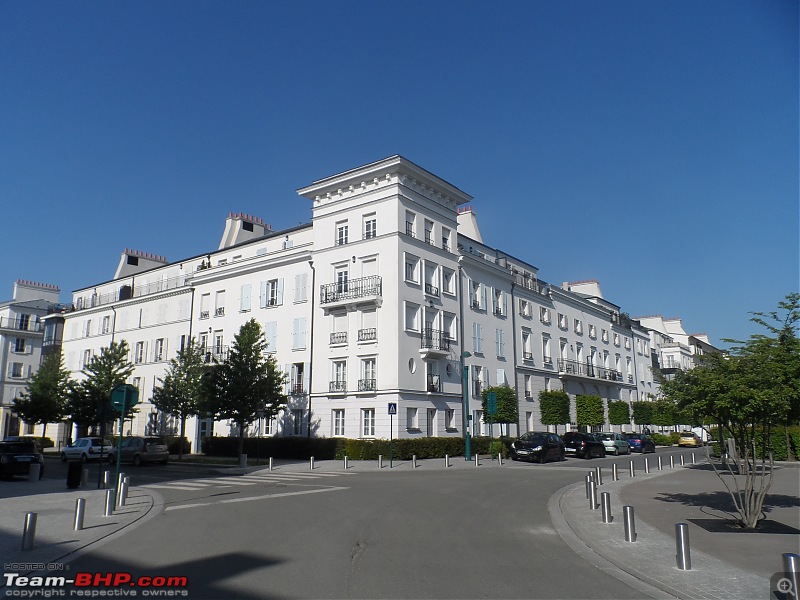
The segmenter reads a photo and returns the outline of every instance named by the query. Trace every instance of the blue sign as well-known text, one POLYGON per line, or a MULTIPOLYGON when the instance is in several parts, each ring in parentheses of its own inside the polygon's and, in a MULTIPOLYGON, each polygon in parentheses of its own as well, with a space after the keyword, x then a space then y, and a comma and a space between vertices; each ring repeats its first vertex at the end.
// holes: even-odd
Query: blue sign
POLYGON ((488 392, 487 395, 487 412, 490 416, 496 414, 497 410, 497 398, 495 392, 488 392))
POLYGON ((391 402, 389 403, 388 404, 388 414, 391 415, 396 415, 397 413, 397 403, 391 402))

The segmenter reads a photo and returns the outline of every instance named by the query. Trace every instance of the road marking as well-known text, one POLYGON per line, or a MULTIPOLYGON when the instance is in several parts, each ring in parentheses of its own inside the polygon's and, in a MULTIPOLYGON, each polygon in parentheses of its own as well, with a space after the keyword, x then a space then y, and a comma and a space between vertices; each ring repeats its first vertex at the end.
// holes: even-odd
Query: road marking
POLYGON ((237 498, 217 501, 213 502, 186 504, 177 506, 166 507, 164 512, 169 511, 228 503, 255 501, 282 497, 304 495, 344 490, 349 489, 348 487, 329 487, 320 489, 272 494, 242 498, 237 498))
POLYGON ((177 484, 148 484, 140 487, 151 489, 165 489, 176 490, 193 491, 197 491, 201 488, 191 487, 177 484))

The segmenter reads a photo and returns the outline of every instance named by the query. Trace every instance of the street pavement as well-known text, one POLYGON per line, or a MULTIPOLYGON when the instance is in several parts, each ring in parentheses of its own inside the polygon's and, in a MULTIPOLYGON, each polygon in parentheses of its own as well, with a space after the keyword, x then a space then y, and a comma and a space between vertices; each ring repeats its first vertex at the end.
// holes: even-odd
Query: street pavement
MULTIPOLYGON (((650 473, 645 473, 644 457, 636 455, 604 460, 580 461, 576 459, 543 467, 564 470, 568 465, 575 473, 575 482, 552 495, 548 504, 551 521, 560 536, 578 556, 647 596, 655 598, 751 599, 768 598, 781 568, 782 553, 800 553, 800 499, 800 464, 779 462, 764 509, 768 520, 766 532, 716 531, 733 510, 726 491, 700 451, 696 451, 697 465, 690 464, 690 452, 683 452, 687 465, 681 466, 675 453, 675 468, 670 468, 667 455, 663 453, 664 470, 657 470, 657 455, 647 455, 650 473), (597 493, 609 492, 613 522, 603 525, 601 508, 591 510, 585 492, 584 475, 600 465, 604 481, 597 493), (676 564, 675 523, 688 522, 692 570, 679 570, 676 564), (636 542, 625 542, 622 512, 623 504, 635 507, 636 542), (619 481, 612 481, 611 463, 618 465, 619 481), (629 465, 633 460, 636 477, 630 477, 629 465)), ((0 549, 5 573, 33 574, 48 571, 47 564, 67 570, 70 561, 139 526, 165 510, 157 487, 132 485, 125 506, 117 507, 111 516, 104 517, 105 493, 93 484, 78 490, 67 490, 64 480, 46 479, 39 481, 0 482, 0 549), (37 526, 33 550, 22 550, 22 529, 27 512, 37 512, 37 526), (86 498, 84 530, 73 531, 76 498, 86 498)), ((418 460, 416 468, 422 473, 443 469, 537 468, 536 466, 506 461, 502 465, 483 456, 479 466, 462 458, 451 458, 447 468, 443 459, 418 460)), ((269 472, 264 466, 243 468, 219 467, 218 473, 227 476, 269 472)), ((341 472, 344 468, 343 461, 318 461, 313 464, 316 473, 341 472)), ((310 463, 274 461, 275 472, 311 470, 310 463)), ((377 461, 348 461, 348 473, 377 471, 377 461)), ((394 461, 391 471, 408 472, 416 469, 411 461, 394 461)), ((384 461, 382 472, 390 472, 388 461, 384 461)))

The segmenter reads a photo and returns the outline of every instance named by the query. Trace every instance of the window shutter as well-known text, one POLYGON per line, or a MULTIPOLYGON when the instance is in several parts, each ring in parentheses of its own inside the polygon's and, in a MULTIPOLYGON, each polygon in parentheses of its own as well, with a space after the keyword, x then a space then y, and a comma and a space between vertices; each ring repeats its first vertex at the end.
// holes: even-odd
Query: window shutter
POLYGON ((283 305, 284 282, 284 278, 278 278, 277 299, 277 305, 283 305))
POLYGON ((240 311, 249 311, 251 308, 251 284, 245 284, 241 286, 241 290, 240 311))
POLYGON ((505 292, 501 292, 502 296, 502 312, 503 316, 507 316, 508 314, 508 296, 505 292))
POLYGON ((291 372, 292 364, 285 364, 284 372, 285 376, 284 393, 288 395, 291 390, 291 372))
POLYGON ((471 278, 467 278, 467 285, 469 293, 469 303, 471 307, 474 304, 475 300, 475 291, 472 283, 472 279, 471 278))
POLYGON ((267 305, 267 298, 268 298, 267 294, 268 288, 267 281, 262 281, 260 284, 260 308, 265 308, 267 305))
POLYGON ((307 301, 307 274, 305 273, 295 275, 295 301, 299 302, 303 302, 307 301))
POLYGON ((310 386, 310 363, 303 363, 304 368, 303 371, 303 389, 304 393, 309 394, 311 393, 310 386))
POLYGON ((487 306, 487 288, 484 284, 480 284, 481 299, 481 303, 480 307, 485 310, 487 306))
POLYGON ((472 335, 473 339, 473 350, 474 352, 478 352, 478 339, 479 335, 478 330, 478 325, 477 323, 473 323, 473 328, 472 326, 473 331, 472 335))
POLYGON ((505 374, 505 370, 501 368, 497 370, 497 382, 496 382, 498 386, 504 385, 506 382, 505 374))
POLYGON ((298 318, 298 349, 306 349, 306 321, 305 317, 298 318))

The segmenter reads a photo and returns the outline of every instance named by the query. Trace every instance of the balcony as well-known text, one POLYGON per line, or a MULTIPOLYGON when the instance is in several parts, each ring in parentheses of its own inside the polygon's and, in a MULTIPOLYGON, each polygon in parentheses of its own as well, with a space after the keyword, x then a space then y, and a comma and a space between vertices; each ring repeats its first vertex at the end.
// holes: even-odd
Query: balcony
POLYGON ((345 344, 347 343, 347 332, 337 332, 330 334, 330 345, 345 344))
POLYGON ((332 393, 343 394, 347 392, 347 388, 346 381, 335 381, 330 381, 329 392, 332 393))
POLYGON ((440 377, 438 374, 427 374, 427 385, 426 389, 428 393, 437 393, 441 392, 440 377))
POLYGON ((406 225, 405 234, 413 238, 414 236, 415 238, 414 229, 414 222, 412 221, 406 221, 406 225))
POLYGON ((420 351, 423 357, 434 355, 447 355, 450 351, 450 339, 447 332, 434 329, 425 328, 421 333, 421 342, 420 351))
POLYGON ((210 311, 206 310, 200 312, 200 319, 208 319, 210 316, 210 311))
POLYGON ((215 317, 225 316, 225 308, 223 307, 219 307, 215 309, 215 317))
POLYGON ((358 341, 360 342, 373 341, 377 340, 377 332, 376 328, 368 328, 366 329, 360 329, 358 332, 358 341))
POLYGON ((296 382, 290 386, 290 395, 295 396, 301 396, 305 394, 304 386, 302 382, 296 382))
POLYGON ((228 359, 229 348, 226 344, 222 346, 210 346, 200 347, 200 350, 204 364, 212 364, 222 362, 228 359))
POLYGON ((530 352, 523 352, 523 360, 530 361, 534 360, 533 359, 533 354, 530 352))
POLYGON ((382 298, 382 278, 378 276, 370 276, 362 278, 325 284, 320 287, 320 305, 327 309, 343 306, 370 303, 380 305, 382 298))
POLYGON ((191 284, 192 275, 183 274, 147 283, 132 285, 128 284, 122 285, 118 290, 100 294, 94 293, 75 299, 74 310, 80 310, 115 303, 119 301, 125 301, 136 297, 140 297, 178 289, 191 284))
POLYGON ((439 288, 429 283, 425 283, 425 294, 436 296, 438 297, 439 295, 439 288))
POLYGON ((36 319, 31 319, 28 315, 21 318, 12 318, 0 317, 0 329, 8 329, 18 331, 37 332, 41 331, 41 323, 36 319))
POLYGON ((623 382, 622 374, 618 371, 583 363, 578 361, 563 359, 558 359, 558 371, 560 376, 571 376, 584 378, 603 379, 608 381, 623 382))
POLYGON ((377 388, 376 383, 376 379, 362 379, 358 381, 358 392, 374 392, 377 388))

